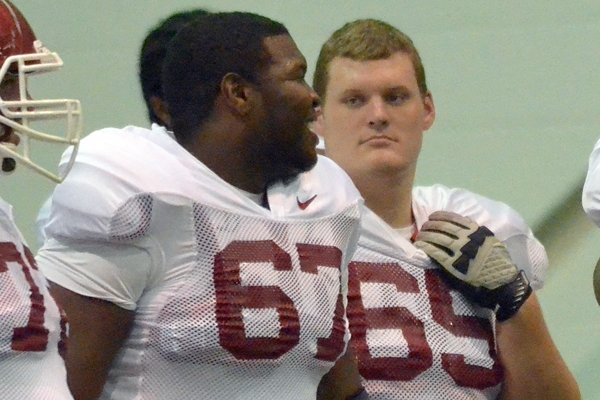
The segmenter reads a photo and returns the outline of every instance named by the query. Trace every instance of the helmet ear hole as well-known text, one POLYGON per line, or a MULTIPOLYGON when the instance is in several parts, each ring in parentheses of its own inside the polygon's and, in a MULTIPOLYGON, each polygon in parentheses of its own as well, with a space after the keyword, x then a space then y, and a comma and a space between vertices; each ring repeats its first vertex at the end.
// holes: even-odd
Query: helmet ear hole
POLYGON ((2 158, 1 166, 1 170, 3 174, 8 174, 13 172, 16 168, 16 162, 14 158, 2 158))

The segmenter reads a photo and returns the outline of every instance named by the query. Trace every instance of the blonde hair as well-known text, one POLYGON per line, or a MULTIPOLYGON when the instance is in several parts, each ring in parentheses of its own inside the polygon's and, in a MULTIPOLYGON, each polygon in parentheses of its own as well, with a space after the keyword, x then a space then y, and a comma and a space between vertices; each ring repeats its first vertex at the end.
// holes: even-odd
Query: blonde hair
POLYGON ((390 57, 395 53, 399 52, 409 54, 414 68, 419 89, 424 96, 428 91, 424 68, 419 54, 410 37, 389 24, 379 20, 371 19, 360 19, 346 24, 334 32, 321 48, 313 77, 313 88, 324 101, 328 82, 328 67, 334 58, 341 57, 357 61, 367 61, 385 59, 390 57))

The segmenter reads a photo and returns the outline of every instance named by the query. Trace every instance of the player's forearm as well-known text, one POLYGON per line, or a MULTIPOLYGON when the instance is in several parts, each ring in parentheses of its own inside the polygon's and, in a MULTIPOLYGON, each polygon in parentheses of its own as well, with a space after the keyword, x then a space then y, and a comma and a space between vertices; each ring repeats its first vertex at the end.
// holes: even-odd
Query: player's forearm
POLYGON ((77 355, 69 355, 66 360, 67 368, 68 382, 69 388, 73 396, 74 400, 95 400, 99 398, 102 392, 106 379, 108 370, 101 370, 97 367, 101 362, 92 356, 88 358, 77 355))
POLYGON ((568 400, 581 398, 577 384, 573 376, 567 367, 551 337, 544 321, 539 303, 536 296, 532 294, 516 315, 504 322, 498 324, 498 345, 500 357, 505 369, 505 377, 501 399, 505 400, 522 399, 537 400, 568 400))
POLYGON ((350 349, 341 357, 327 374, 323 377, 319 385, 317 393, 317 400, 360 400, 368 398, 361 385, 360 377, 356 360, 350 349))

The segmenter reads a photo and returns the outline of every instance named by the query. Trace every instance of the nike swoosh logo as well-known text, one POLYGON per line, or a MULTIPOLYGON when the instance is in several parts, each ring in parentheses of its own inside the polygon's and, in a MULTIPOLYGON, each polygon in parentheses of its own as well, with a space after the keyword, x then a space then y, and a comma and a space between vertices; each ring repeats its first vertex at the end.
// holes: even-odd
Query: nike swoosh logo
POLYGON ((317 196, 316 194, 307 200, 303 202, 301 202, 297 197, 297 202, 298 206, 301 210, 305 210, 310 204, 317 196))

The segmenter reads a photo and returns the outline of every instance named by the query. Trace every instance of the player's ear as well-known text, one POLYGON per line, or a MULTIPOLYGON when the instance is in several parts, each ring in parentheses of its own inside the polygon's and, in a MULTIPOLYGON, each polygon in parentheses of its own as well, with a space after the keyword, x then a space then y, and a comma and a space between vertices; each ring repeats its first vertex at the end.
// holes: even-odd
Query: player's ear
POLYGON ((155 115, 159 118, 162 123, 162 125, 170 129, 171 123, 171 119, 166 102, 157 96, 151 96, 149 99, 150 106, 155 115))
POLYGON ((431 92, 428 91, 425 95, 422 96, 424 106, 424 110, 423 123, 424 123, 423 130, 428 130, 433 124, 435 120, 435 107, 433 99, 431 92))
POLYGON ((248 113, 252 108, 252 88, 247 80, 246 80, 238 74, 234 73, 227 73, 223 78, 221 82, 220 91, 227 105, 238 113, 244 115, 248 113))

